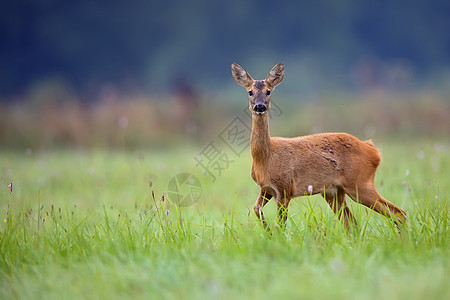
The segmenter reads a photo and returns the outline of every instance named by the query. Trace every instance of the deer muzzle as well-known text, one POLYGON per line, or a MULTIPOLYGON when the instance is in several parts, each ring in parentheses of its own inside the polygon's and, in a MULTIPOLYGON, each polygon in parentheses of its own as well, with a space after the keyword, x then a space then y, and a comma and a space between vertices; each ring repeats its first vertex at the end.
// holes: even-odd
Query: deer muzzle
POLYGON ((258 114, 262 114, 266 112, 267 108, 264 104, 258 104, 254 106, 254 111, 258 114))
POLYGON ((262 114, 266 112, 267 111, 267 107, 264 102, 260 99, 259 98, 256 102, 256 103, 253 108, 254 112, 258 114, 262 114))

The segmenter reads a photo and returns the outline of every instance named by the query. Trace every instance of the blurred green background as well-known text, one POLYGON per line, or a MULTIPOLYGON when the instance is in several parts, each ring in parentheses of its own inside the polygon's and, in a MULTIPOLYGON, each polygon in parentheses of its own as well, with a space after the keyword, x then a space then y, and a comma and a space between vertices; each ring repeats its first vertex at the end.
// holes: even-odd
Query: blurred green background
MULTIPOLYGON (((0 299, 140 298, 187 299, 281 298, 364 299, 449 299, 448 197, 450 172, 450 0, 324 0, 306 1, 122 0, 98 1, 15 0, 0 2, 0 274, 0 299), (384 158, 374 182, 381 194, 407 212, 409 226, 399 236, 391 222, 351 201, 347 201, 361 226, 349 236, 320 195, 291 202, 287 229, 265 236, 251 209, 260 189, 251 179, 250 120, 246 91, 232 79, 230 65, 234 61, 246 68, 255 79, 263 79, 277 62, 285 63, 285 80, 273 93, 270 115, 270 131, 273 136, 296 136, 319 132, 344 131, 363 139, 372 139, 384 158), (192 204, 183 202, 187 195, 192 195, 192 204)), ((276 205, 273 200, 263 210, 271 226, 275 223, 276 205)))
POLYGON ((286 78, 274 95, 284 117, 272 120, 272 134, 292 136, 322 131, 347 131, 361 138, 375 138, 381 136, 427 136, 448 137, 450 130, 450 3, 446 1, 350 1, 286 1, 282 3, 271 1, 178 1, 78 1, 64 2, 51 0, 31 1, 3 1, 0 5, 0 144, 1 149, 43 150, 54 147, 111 148, 127 149, 147 147, 164 148, 172 145, 190 143, 203 145, 218 135, 234 117, 239 116, 247 105, 244 91, 236 85, 230 74, 230 63, 236 60, 256 78, 264 78, 272 66, 281 60, 286 65, 286 78))

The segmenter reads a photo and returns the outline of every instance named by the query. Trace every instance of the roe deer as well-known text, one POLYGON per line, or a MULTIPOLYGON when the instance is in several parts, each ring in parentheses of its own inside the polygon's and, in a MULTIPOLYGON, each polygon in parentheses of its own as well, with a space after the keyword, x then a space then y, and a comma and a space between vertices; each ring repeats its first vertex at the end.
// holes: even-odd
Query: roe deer
POLYGON ((380 153, 374 146, 371 141, 361 141, 349 134, 343 133, 324 133, 292 138, 270 137, 268 125, 268 115, 272 90, 284 79, 284 66, 280 62, 272 68, 265 80, 254 80, 237 62, 231 65, 232 74, 237 83, 247 89, 249 100, 249 107, 252 114, 251 152, 253 159, 251 173, 253 180, 260 186, 261 190, 254 207, 254 211, 265 229, 270 230, 263 214, 262 209, 273 196, 277 204, 278 222, 283 227, 286 221, 289 202, 294 197, 321 193, 339 219, 343 218, 346 229, 351 222, 356 225, 356 221, 345 202, 345 194, 349 195, 351 199, 366 206, 387 217, 393 217, 397 225, 406 222, 406 212, 380 196, 375 187, 374 182, 375 173, 381 159, 380 153))

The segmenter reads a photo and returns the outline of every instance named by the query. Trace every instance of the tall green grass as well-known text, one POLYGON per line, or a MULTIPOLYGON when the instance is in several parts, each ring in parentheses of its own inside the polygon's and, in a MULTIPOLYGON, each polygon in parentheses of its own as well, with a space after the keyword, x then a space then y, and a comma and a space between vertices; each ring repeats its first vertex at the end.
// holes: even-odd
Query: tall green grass
POLYGON ((269 203, 264 211, 273 229, 272 236, 264 231, 254 216, 251 208, 258 194, 258 187, 251 181, 249 173, 251 159, 249 155, 238 158, 213 184, 189 158, 196 154, 195 150, 181 149, 157 153, 137 152, 132 153, 99 151, 83 152, 48 152, 29 155, 6 152, 0 154, 0 206, 2 217, 0 231, 0 298, 96 299, 101 298, 270 298, 274 297, 336 299, 445 299, 450 297, 448 282, 450 268, 448 196, 450 177, 450 151, 448 141, 415 141, 404 143, 385 141, 380 145, 384 159, 377 175, 376 184, 381 194, 407 211, 408 223, 400 235, 393 222, 346 199, 359 224, 351 233, 347 231, 320 196, 304 197, 292 200, 286 229, 275 227, 275 203, 269 203), (181 171, 192 172, 202 180, 202 195, 199 203, 188 207, 179 207, 169 201, 166 192, 169 179, 181 171), (12 194, 7 186, 11 180, 14 187, 12 194))

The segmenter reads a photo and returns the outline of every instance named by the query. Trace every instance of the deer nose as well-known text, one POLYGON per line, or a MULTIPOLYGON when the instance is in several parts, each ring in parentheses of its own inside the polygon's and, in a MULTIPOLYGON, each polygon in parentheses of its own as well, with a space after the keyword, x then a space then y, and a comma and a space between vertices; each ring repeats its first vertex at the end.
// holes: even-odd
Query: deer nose
POLYGON ((254 111, 257 113, 264 113, 267 109, 266 105, 262 104, 258 104, 254 106, 254 111))

